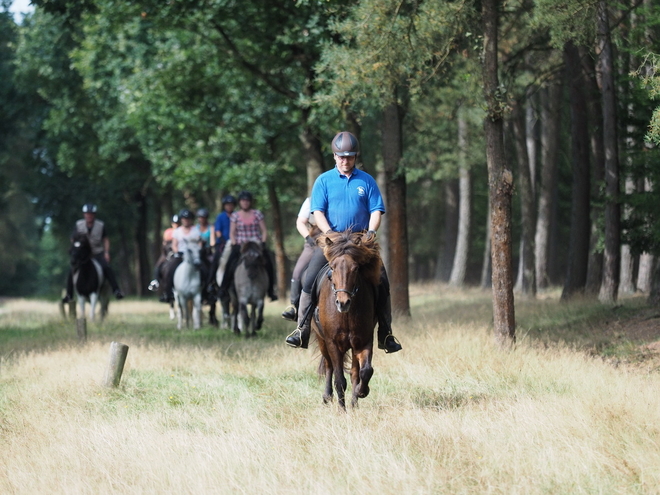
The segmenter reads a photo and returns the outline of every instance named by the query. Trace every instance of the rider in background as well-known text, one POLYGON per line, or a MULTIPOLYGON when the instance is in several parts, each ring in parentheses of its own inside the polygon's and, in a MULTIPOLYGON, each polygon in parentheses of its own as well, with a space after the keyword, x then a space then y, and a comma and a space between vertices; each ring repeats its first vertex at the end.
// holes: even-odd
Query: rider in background
POLYGON ((197 226, 200 232, 200 235, 205 247, 211 247, 215 245, 216 241, 216 237, 214 231, 214 226, 209 224, 208 220, 209 216, 209 211, 205 208, 200 208, 197 212, 197 216, 198 222, 197 226))
POLYGON ((321 232, 316 226, 316 222, 311 212, 311 198, 307 197, 304 201, 298 214, 296 221, 296 228, 305 241, 303 249, 297 261, 292 274, 290 293, 290 300, 291 304, 286 308, 282 314, 283 318, 290 321, 297 321, 297 312, 302 286, 301 277, 304 271, 307 267, 315 250, 318 248, 315 241, 321 232))
POLYGON ((210 271, 207 281, 207 291, 212 292, 215 280, 215 276, 225 249, 230 247, 229 239, 230 237, 230 228, 231 224, 230 217, 234 210, 236 205, 236 198, 231 195, 227 195, 222 198, 222 207, 223 211, 217 215, 214 226, 215 242, 215 249, 210 271))
MULTIPOLYGON (((382 215, 385 211, 384 205, 377 183, 370 175, 356 167, 357 156, 359 152, 359 142, 351 132, 340 132, 333 139, 331 145, 334 155, 335 167, 319 176, 313 185, 311 206, 317 225, 323 233, 342 232, 350 229, 355 232, 364 231, 374 236, 380 225, 382 215)), ((312 304, 311 294, 316 276, 327 262, 322 249, 313 252, 303 283, 298 314, 298 327, 286 339, 286 343, 293 347, 307 348, 310 334, 311 316, 308 310, 312 304)), ((391 307, 388 277, 383 266, 381 275, 376 304, 376 312, 378 320, 378 347, 388 353, 398 352, 402 348, 391 332, 391 307)))
MULTIPOLYGON (((107 235, 104 223, 103 221, 96 219, 97 206, 95 204, 85 203, 82 208, 84 218, 77 221, 75 227, 74 233, 86 234, 89 240, 93 256, 101 266, 105 277, 111 285, 114 294, 117 299, 122 299, 124 296, 119 287, 113 269, 109 266, 110 258, 110 241, 107 235)), ((73 299, 73 275, 70 270, 67 279, 66 294, 63 299, 63 303, 67 303, 73 299)))
MULTIPOLYGON (((185 209, 180 212, 179 217, 182 224, 174 232, 172 238, 172 246, 173 256, 167 260, 162 269, 163 277, 163 298, 168 302, 173 301, 173 293, 172 293, 174 273, 183 260, 183 253, 187 247, 187 243, 194 243, 201 244, 201 235, 199 230, 194 224, 194 214, 189 210, 185 209)), ((203 275, 201 280, 206 279, 203 275)))
POLYGON ((228 290, 233 280, 234 272, 239 262, 241 245, 248 241, 261 241, 264 253, 265 266, 269 279, 268 295, 273 302, 278 299, 274 289, 274 272, 270 254, 266 246, 267 230, 262 212, 252 208, 253 197, 250 192, 244 191, 238 195, 239 210, 232 213, 230 218, 231 222, 230 233, 231 253, 228 260, 219 292, 220 298, 225 300, 228 296, 228 290))
MULTIPOLYGON (((161 254, 155 265, 154 272, 154 278, 150 283, 148 287, 149 291, 157 291, 161 284, 163 276, 162 268, 166 260, 171 256, 172 250, 172 245, 173 233, 180 225, 179 215, 175 214, 172 218, 171 223, 171 227, 167 228, 163 233, 161 254)), ((160 298, 161 302, 167 302, 167 298, 162 292, 160 298)))

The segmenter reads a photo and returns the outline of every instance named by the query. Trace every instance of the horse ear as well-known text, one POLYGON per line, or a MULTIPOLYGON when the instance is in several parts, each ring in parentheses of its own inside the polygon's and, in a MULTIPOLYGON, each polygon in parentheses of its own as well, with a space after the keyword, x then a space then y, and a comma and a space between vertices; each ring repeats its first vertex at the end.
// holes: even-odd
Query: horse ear
POLYGON ((321 247, 333 245, 333 241, 326 235, 325 234, 320 236, 317 242, 318 242, 321 247))
POLYGON ((355 236, 353 240, 354 245, 359 246, 362 242, 362 234, 359 234, 355 236))

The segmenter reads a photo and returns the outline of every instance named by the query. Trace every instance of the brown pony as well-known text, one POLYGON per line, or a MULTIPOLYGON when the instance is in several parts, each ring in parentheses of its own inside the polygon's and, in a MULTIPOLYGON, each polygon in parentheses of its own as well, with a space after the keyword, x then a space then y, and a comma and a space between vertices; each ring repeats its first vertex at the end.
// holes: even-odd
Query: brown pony
POLYGON ((322 279, 319 286, 318 313, 312 322, 322 356, 318 371, 325 376, 324 404, 333 400, 332 377, 340 406, 345 411, 345 392, 347 384, 344 374, 344 366, 347 350, 352 349, 351 379, 352 385, 352 407, 357 406, 358 398, 365 398, 369 393, 369 382, 373 374, 372 357, 374 330, 377 320, 375 309, 376 293, 379 283, 382 263, 375 237, 366 233, 348 231, 340 233, 332 233, 320 236, 317 242, 324 250, 324 254, 329 263, 330 271, 322 279))

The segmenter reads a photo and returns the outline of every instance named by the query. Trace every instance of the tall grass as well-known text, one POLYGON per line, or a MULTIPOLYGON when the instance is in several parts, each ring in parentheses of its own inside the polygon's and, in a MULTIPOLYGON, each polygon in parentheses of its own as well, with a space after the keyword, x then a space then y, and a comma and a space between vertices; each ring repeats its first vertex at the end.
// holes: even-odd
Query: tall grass
POLYGON ((413 320, 397 319, 394 329, 405 349, 395 355, 375 354, 371 395, 345 415, 322 404, 314 351, 291 350, 282 343, 288 328, 277 315, 282 305, 268 304, 266 326, 258 339, 245 341, 218 330, 176 332, 161 305, 126 301, 113 305, 107 323, 89 326, 89 343, 78 347, 71 323, 60 322, 56 307, 32 301, 8 302, 0 312, 0 493, 360 493, 660 493, 660 376, 653 366, 630 365, 622 354, 615 365, 596 351, 618 345, 615 334, 602 329, 648 309, 633 298, 615 310, 585 301, 560 305, 553 293, 541 300, 517 303, 519 345, 514 352, 503 353, 492 345, 490 295, 476 290, 457 293, 435 286, 416 286, 412 292, 413 320), (120 388, 112 390, 100 387, 112 339, 131 346, 120 388))

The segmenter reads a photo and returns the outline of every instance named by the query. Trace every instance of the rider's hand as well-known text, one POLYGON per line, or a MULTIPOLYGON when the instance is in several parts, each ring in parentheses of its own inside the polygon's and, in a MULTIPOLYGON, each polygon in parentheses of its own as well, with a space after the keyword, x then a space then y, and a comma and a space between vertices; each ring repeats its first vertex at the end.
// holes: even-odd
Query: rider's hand
POLYGON ((367 233, 367 239, 375 238, 376 236, 376 231, 374 230, 369 230, 367 233))
POLYGON ((309 235, 305 237, 305 241, 308 245, 312 247, 316 247, 316 245, 315 240, 309 235))

